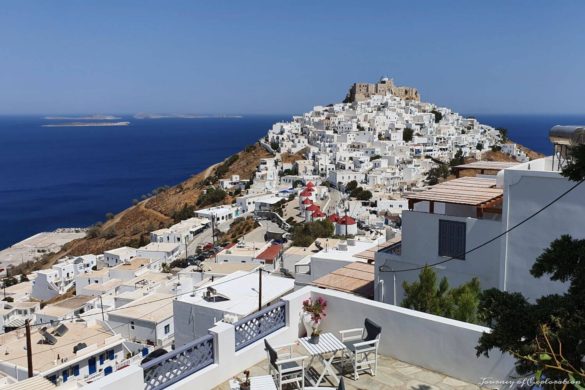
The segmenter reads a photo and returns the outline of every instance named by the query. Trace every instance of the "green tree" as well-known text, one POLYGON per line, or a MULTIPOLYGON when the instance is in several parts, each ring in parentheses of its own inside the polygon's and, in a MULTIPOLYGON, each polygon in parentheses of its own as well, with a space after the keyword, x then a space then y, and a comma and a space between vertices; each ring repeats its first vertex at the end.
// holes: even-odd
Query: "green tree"
POLYGON ((458 149, 458 150, 455 154, 453 159, 450 160, 449 165, 452 168, 456 166, 461 165, 465 163, 463 153, 461 149, 458 149))
MULTIPOLYGON (((511 293, 493 289, 486 290, 481 294, 479 310, 487 326, 491 327, 491 332, 482 335, 476 348, 478 356, 487 355, 493 348, 516 356, 516 369, 521 374, 533 374, 538 378, 544 376, 551 380, 580 380, 581 388, 585 380, 585 310, 585 239, 575 239, 568 235, 563 235, 551 243, 536 260, 530 271, 533 277, 540 278, 546 275, 553 281, 568 283, 568 290, 563 294, 544 295, 531 304, 521 293, 511 293)), ((562 174, 571 180, 580 182, 585 179, 585 146, 581 145, 571 149, 572 159, 563 170, 562 174)))
POLYGON ((414 130, 409 128, 405 128, 403 131, 403 141, 408 142, 412 141, 414 133, 414 130))
POLYGON ((346 192, 350 192, 357 188, 358 184, 356 180, 351 180, 353 181, 348 182, 345 188, 346 192))
POLYGON ((359 193, 356 198, 359 200, 366 201, 371 199, 373 195, 372 194, 369 190, 364 190, 359 193))
POLYGON ((484 148, 484 147, 483 143, 479 142, 478 142, 476 146, 476 148, 478 151, 482 151, 484 148))
POLYGON ((500 133, 501 142, 504 143, 508 141, 508 130, 505 128, 499 127, 495 129, 500 133))
POLYGON ((430 111, 434 114, 435 118, 435 123, 439 123, 443 118, 443 114, 440 112, 436 110, 435 110, 430 111))
POLYGON ((333 224, 327 220, 317 221, 294 225, 292 232, 292 240, 294 246, 308 247, 318 238, 325 238, 332 237, 334 230, 333 224))
POLYGON ((405 292, 405 297, 401 305, 407 308, 471 323, 479 323, 478 315, 479 297, 481 292, 479 279, 475 278, 466 283, 454 288, 450 288, 447 280, 444 276, 439 282, 437 276, 433 269, 429 267, 424 267, 419 274, 418 280, 411 283, 403 282, 403 288, 405 292))

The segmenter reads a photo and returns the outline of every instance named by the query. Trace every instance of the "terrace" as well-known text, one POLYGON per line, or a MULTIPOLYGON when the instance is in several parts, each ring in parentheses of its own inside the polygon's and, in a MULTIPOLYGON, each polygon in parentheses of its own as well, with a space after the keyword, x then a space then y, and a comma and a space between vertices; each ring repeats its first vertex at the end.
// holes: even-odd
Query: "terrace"
MULTIPOLYGON (((109 384, 122 379, 127 385, 131 379, 142 383, 133 383, 132 389, 143 387, 148 390, 171 389, 228 389, 230 380, 241 375, 243 371, 250 369, 252 376, 266 375, 268 365, 264 343, 264 338, 272 345, 295 343, 305 330, 302 324, 302 302, 307 299, 323 298, 328 301, 327 314, 321 325, 323 331, 338 335, 340 330, 361 327, 366 317, 383 326, 379 346, 379 362, 377 376, 371 376, 367 371, 360 374, 359 380, 354 381, 349 366, 344 373, 346 388, 355 389, 409 388, 414 389, 466 389, 477 388, 482 379, 488 378, 496 380, 506 379, 513 370, 513 357, 493 351, 489 358, 475 356, 475 347, 482 332, 490 330, 483 327, 423 313, 354 296, 346 293, 312 287, 306 287, 284 297, 279 302, 233 324, 218 322, 206 335, 143 365, 140 370, 144 374, 123 377, 125 369, 108 377, 109 384)), ((312 370, 321 371, 320 363, 311 364, 309 375, 312 370)), ((327 376, 321 386, 330 386, 331 377, 327 376)), ((306 355, 301 346, 296 346, 293 351, 306 355)))

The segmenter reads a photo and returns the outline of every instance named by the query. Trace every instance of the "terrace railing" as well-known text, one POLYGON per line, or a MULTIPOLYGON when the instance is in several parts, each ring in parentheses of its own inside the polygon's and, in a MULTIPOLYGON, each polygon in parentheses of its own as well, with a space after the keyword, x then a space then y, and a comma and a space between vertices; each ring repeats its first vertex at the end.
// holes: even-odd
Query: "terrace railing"
POLYGON ((158 390, 163 389, 208 366, 214 363, 214 337, 211 335, 207 335, 144 364, 142 367, 144 371, 145 390, 158 390))
POLYGON ((242 319, 234 324, 235 330, 235 350, 238 351, 247 346, 263 338, 277 330, 286 326, 286 302, 281 301, 260 311, 242 319))

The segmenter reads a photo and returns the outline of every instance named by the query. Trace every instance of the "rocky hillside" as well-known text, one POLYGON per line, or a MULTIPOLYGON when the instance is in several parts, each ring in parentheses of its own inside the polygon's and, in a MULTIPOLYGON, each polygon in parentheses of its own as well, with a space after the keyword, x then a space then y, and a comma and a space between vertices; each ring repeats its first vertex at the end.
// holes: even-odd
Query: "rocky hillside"
MULTIPOLYGON (((217 164, 212 165, 205 170, 172 187, 158 190, 156 194, 115 215, 103 224, 97 224, 91 228, 87 237, 73 241, 66 245, 61 252, 52 255, 50 259, 46 259, 44 267, 48 267, 59 258, 67 255, 100 254, 104 251, 122 246, 130 246, 137 247, 148 243, 150 231, 170 226, 186 215, 191 215, 193 210, 204 189, 216 184, 218 180, 236 174, 245 179, 252 178, 260 159, 273 156, 257 143, 217 164)), ((229 193, 224 200, 216 203, 225 203, 231 201, 229 193)))

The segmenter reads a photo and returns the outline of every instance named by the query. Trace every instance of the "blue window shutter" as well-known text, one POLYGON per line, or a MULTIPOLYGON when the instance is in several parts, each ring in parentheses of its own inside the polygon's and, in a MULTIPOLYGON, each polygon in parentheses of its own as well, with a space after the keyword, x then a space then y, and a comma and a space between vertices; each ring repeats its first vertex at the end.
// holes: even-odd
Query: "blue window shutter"
POLYGON ((110 360, 114 360, 115 358, 115 354, 113 349, 108 351, 108 359, 110 360))
POLYGON ((463 260, 465 259, 466 245, 466 223, 464 222, 445 220, 439 220, 439 256, 451 257, 463 260))
POLYGON ((101 355, 100 353, 99 360, 100 365, 104 364, 105 360, 105 354, 102 353, 101 355))
POLYGON ((74 367, 73 365, 73 375, 75 376, 79 376, 79 374, 80 370, 79 365, 75 365, 74 367))

